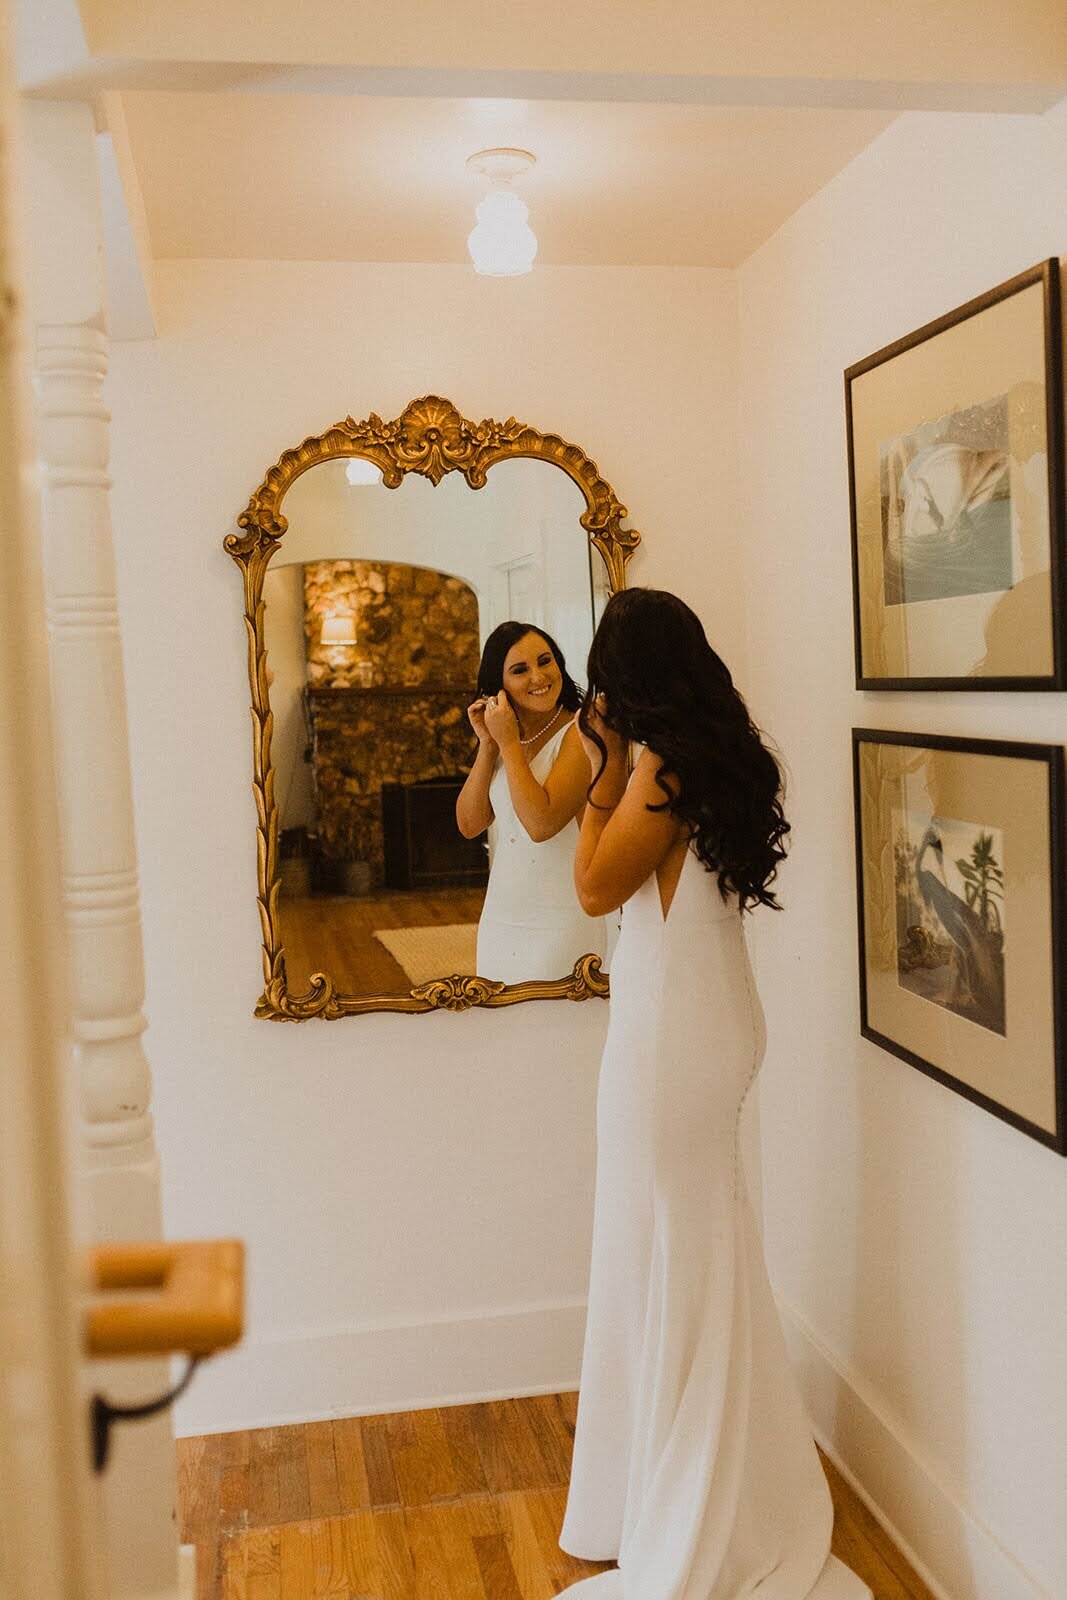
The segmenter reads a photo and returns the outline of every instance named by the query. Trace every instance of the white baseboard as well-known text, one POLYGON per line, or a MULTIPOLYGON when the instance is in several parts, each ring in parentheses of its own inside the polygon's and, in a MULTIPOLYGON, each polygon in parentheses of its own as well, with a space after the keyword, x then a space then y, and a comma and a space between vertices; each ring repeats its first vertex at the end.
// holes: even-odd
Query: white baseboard
POLYGON ((945 1483, 945 1475, 925 1461, 898 1421, 889 1417, 868 1385, 827 1350, 797 1310, 779 1300, 778 1308, 793 1363, 818 1442, 938 1600, 1051 1600, 1048 1591, 965 1505, 960 1494, 945 1483))
POLYGON ((584 1298, 555 1304, 538 1304, 452 1318, 368 1324, 245 1342, 235 1350, 204 1364, 175 1410, 175 1431, 182 1436, 255 1428, 577 1389, 586 1307, 584 1298))

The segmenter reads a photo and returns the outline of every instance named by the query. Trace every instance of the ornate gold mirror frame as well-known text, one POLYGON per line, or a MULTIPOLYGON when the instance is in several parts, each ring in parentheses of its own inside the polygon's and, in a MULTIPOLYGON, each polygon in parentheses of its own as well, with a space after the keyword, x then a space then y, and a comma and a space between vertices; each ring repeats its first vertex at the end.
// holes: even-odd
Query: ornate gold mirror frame
POLYGON ((253 786, 257 812, 258 900, 263 936, 264 991, 255 1008, 255 1016, 273 1020, 332 1019, 375 1011, 422 1013, 439 1009, 462 1010, 477 1006, 498 1007, 532 999, 607 997, 608 980, 596 955, 583 955, 565 978, 508 985, 478 976, 450 975, 415 986, 406 993, 349 996, 336 991, 327 973, 311 974, 308 992, 296 995, 288 990, 279 916, 278 814, 271 750, 273 715, 270 707, 264 627, 263 581, 267 567, 289 525, 280 507, 289 488, 305 471, 332 458, 363 457, 380 467, 386 488, 397 489, 407 473, 419 473, 437 486, 448 472, 459 471, 473 491, 485 487, 487 471, 499 461, 523 457, 543 460, 565 472, 584 494, 587 508, 579 521, 606 564, 611 593, 625 587, 625 566, 641 539, 638 532, 620 527, 628 512, 592 461, 578 446, 514 420, 470 422, 446 398, 430 395, 412 401, 396 421, 385 422, 374 414, 358 424, 351 417, 285 452, 269 470, 237 521, 243 532, 225 537, 224 547, 243 571, 253 734, 253 786))

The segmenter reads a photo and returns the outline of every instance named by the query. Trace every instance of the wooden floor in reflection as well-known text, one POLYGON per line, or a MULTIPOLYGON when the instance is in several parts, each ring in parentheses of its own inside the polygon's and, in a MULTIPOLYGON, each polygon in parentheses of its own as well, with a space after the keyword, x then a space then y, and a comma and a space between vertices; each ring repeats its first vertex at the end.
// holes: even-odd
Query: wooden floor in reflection
POLYGON ((375 929, 420 927, 479 922, 485 890, 481 888, 384 892, 368 897, 330 897, 284 898, 281 903, 281 926, 290 992, 306 991, 311 973, 325 970, 338 992, 353 994, 405 992, 412 986, 402 967, 373 936, 375 929))

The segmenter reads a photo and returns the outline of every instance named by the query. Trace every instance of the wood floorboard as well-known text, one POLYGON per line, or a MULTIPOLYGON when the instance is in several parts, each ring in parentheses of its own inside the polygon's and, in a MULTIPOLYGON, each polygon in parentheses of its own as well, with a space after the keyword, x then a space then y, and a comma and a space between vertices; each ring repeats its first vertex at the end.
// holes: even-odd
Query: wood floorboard
POLYGON ((280 1600, 294 1600, 298 1597, 317 1598, 319 1590, 316 1580, 310 1521, 302 1520, 283 1524, 280 1529, 279 1552, 280 1600))
POLYGON ((370 1515, 357 1515, 344 1518, 341 1524, 345 1548, 348 1580, 353 1595, 383 1600, 387 1593, 382 1555, 381 1519, 370 1515))
POLYGON ((523 1600, 553 1600, 555 1587, 544 1561, 541 1548, 527 1502, 526 1493, 514 1492, 503 1497, 503 1507, 505 1514, 505 1536, 507 1540, 512 1568, 523 1600))
POLYGON ((484 1594, 498 1600, 522 1600, 522 1596, 512 1567, 506 1539, 500 1534, 473 1536, 471 1541, 480 1574, 484 1594))
MULTIPOLYGON (((197 1547, 197 1600, 552 1600, 573 1583, 608 1566, 582 1561, 559 1549, 573 1442, 576 1395, 569 1393, 183 1439, 177 1445, 182 1540, 197 1547)), ((930 1592, 832 1463, 823 1460, 835 1507, 833 1550, 870 1585, 875 1600, 934 1600, 930 1592)))
POLYGON ((402 1512, 396 1510, 376 1514, 374 1523, 382 1588, 379 1600, 410 1600, 415 1592, 415 1583, 413 1562, 402 1512))
POLYGON ((401 1501, 406 1506, 422 1506, 457 1496, 459 1490, 443 1423, 437 1410, 408 1413, 412 1423, 412 1438, 394 1447, 393 1460, 401 1501))
POLYGON ((304 1426, 298 1425, 278 1428, 278 1459, 280 1524, 308 1517, 310 1513, 310 1492, 304 1426))
POLYGON ((363 1444, 363 1433, 360 1418, 335 1419, 332 1425, 333 1429, 340 1507, 345 1513, 369 1509, 372 1504, 363 1444))
POLYGON ((549 1483, 564 1484, 569 1481, 570 1464, 573 1444, 573 1434, 567 1430, 557 1404, 557 1396, 543 1395, 521 1401, 521 1409, 532 1432, 547 1470, 549 1483))
POLYGON ((415 1600, 486 1600, 477 1559, 463 1523, 462 1513, 453 1505, 420 1505, 404 1507, 404 1524, 413 1566, 415 1600))
POLYGON ((231 1535, 223 1540, 220 1555, 220 1593, 223 1600, 247 1600, 248 1586, 248 1575, 247 1571, 248 1553, 247 1539, 231 1535))
POLYGON ((221 1533, 221 1470, 222 1460, 221 1435, 182 1441, 183 1449, 179 1456, 179 1487, 180 1519, 183 1542, 195 1544, 198 1555, 196 1573, 196 1600, 215 1600, 218 1593, 218 1564, 221 1533))
POLYGON ((184 1542, 198 1542, 206 1536, 206 1527, 213 1511, 217 1519, 219 1492, 219 1435, 181 1439, 177 1442, 179 1502, 181 1510, 181 1536, 184 1542))
POLYGON ((470 1417, 470 1406, 449 1406, 441 1408, 440 1413, 457 1486, 457 1493, 461 1495, 479 1495, 487 1492, 488 1486, 470 1417))
POLYGON ((272 1527, 281 1521, 279 1458, 279 1428, 268 1428, 251 1432, 250 1440, 248 1523, 251 1528, 272 1527))
POLYGON ((369 1417, 362 1420, 363 1451, 366 1467, 371 1507, 384 1508, 398 1506, 400 1502, 389 1437, 390 1417, 369 1417))
POLYGON ((312 1518, 336 1516, 340 1510, 340 1503, 335 1448, 335 1438, 332 1422, 326 1421, 305 1425, 305 1431, 309 1486, 309 1507, 312 1518))
POLYGON ((276 1527, 259 1527, 251 1529, 246 1535, 236 1536, 234 1542, 243 1542, 246 1552, 246 1570, 245 1579, 247 1600, 280 1600, 280 1529, 276 1527))

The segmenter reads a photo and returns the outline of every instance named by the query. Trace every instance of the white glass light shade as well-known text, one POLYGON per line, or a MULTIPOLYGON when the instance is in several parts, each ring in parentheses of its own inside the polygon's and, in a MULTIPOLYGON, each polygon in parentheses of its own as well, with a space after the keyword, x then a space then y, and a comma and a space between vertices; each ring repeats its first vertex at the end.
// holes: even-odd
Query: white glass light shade
POLYGON ((349 484, 353 486, 371 486, 381 484, 383 480, 381 469, 373 462, 361 457, 353 457, 347 462, 346 471, 346 477, 349 484))
POLYGON ((476 272, 483 275, 504 276, 521 275, 531 270, 537 251, 537 240, 527 221, 528 209, 515 193, 507 189, 493 189, 477 207, 477 223, 468 238, 468 249, 476 272))
POLYGON ((336 613, 328 615, 323 619, 321 633, 321 643, 324 647, 353 646, 357 643, 355 620, 351 613, 336 613))

